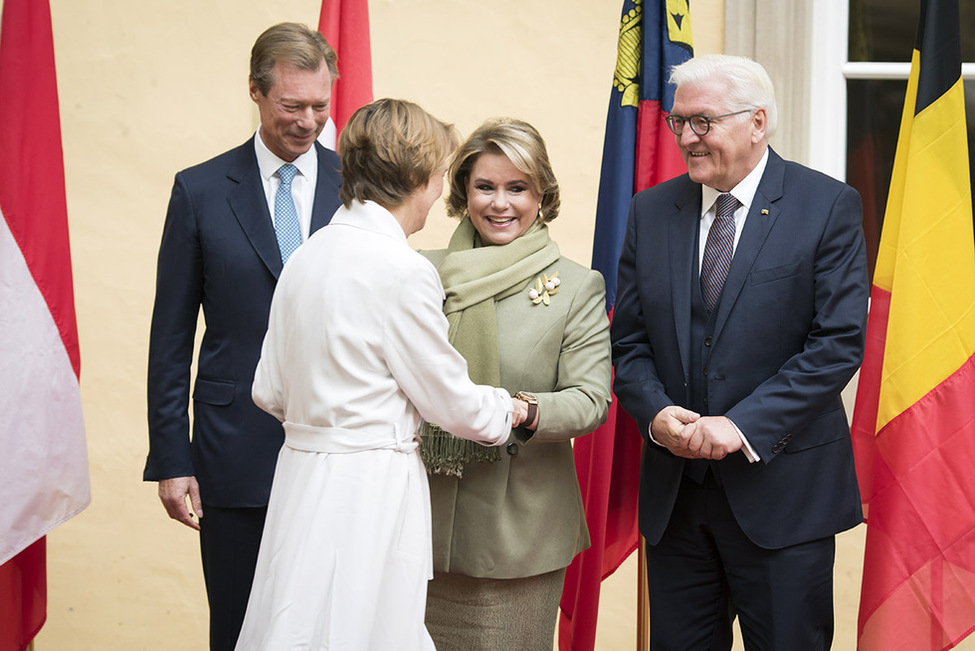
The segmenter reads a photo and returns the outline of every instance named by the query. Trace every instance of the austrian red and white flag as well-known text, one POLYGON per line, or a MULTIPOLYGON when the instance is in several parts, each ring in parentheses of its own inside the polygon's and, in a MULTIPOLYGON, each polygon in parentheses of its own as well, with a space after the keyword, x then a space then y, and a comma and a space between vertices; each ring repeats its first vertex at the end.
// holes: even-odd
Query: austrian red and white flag
POLYGON ((338 54, 339 79, 334 81, 331 91, 330 119, 319 138, 320 143, 335 151, 338 137, 348 120, 357 109, 373 101, 370 33, 367 0, 322 0, 318 29, 338 54))
POLYGON ((46 610, 44 535, 82 510, 90 501, 88 464, 79 385, 80 362, 72 283, 58 101, 49 0, 4 0, 0 20, 0 484, 4 493, 0 503, 0 646, 1 650, 24 648, 43 623, 46 610))

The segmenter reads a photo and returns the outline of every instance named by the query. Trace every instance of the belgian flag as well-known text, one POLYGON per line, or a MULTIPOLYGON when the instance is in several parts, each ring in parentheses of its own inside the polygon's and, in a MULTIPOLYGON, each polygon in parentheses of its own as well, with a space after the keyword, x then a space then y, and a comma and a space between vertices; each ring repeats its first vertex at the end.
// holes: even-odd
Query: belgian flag
POLYGON ((861 371, 853 423, 857 470, 867 524, 867 533, 858 628, 859 650, 936 650, 952 648, 975 628, 975 251, 957 0, 922 0, 916 41, 872 290, 865 359, 861 371))

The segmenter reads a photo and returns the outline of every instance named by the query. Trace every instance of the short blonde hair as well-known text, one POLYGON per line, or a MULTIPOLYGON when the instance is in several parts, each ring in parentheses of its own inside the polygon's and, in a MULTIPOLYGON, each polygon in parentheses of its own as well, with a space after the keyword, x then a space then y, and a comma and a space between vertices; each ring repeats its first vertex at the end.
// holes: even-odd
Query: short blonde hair
POLYGON ((558 183, 550 163, 545 143, 538 131, 527 122, 511 118, 492 118, 487 120, 469 136, 453 159, 448 173, 450 189, 446 202, 448 216, 461 217, 467 212, 467 185, 473 166, 480 155, 486 153, 499 153, 505 155, 517 169, 528 176, 533 188, 541 197, 541 208, 544 223, 557 218, 560 207, 560 192, 558 183))
POLYGON ((457 145, 458 137, 453 126, 436 118, 414 103, 403 100, 384 98, 362 107, 355 112, 341 133, 338 144, 341 157, 343 183, 339 197, 347 208, 354 201, 373 201, 388 209, 399 207, 414 192, 428 183, 431 178, 445 163, 457 145))

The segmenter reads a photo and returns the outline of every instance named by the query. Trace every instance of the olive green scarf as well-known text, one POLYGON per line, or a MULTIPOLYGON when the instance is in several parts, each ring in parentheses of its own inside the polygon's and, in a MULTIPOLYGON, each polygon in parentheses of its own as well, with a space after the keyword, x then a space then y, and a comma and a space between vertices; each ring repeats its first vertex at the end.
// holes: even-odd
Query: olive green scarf
MULTIPOLYGON (((483 246, 469 218, 465 218, 457 227, 448 245, 448 253, 438 267, 446 295, 444 310, 449 326, 448 339, 467 361, 469 377, 477 384, 500 387, 500 369, 495 302, 527 289, 529 282, 560 257, 558 246, 549 237, 547 226, 537 221, 522 235, 507 245, 483 246)), ((461 477, 465 463, 473 461, 500 461, 499 447, 488 447, 454 436, 435 425, 424 422, 420 431, 422 439, 420 451, 428 472, 461 477)), ((529 300, 526 290, 525 301, 529 300)))

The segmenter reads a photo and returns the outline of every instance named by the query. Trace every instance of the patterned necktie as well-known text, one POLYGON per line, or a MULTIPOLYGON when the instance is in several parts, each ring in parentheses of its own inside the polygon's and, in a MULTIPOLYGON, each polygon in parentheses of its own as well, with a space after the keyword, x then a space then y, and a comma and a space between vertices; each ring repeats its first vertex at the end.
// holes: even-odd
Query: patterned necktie
POLYGON ((735 231, 734 212, 742 204, 730 194, 724 193, 718 196, 716 203, 716 217, 710 228, 701 265, 700 280, 703 299, 708 313, 712 312, 718 302, 729 271, 733 253, 735 231))
POLYGON ((294 165, 289 163, 281 166, 277 172, 280 182, 275 196, 274 207, 274 224, 282 262, 284 265, 292 254, 302 243, 301 228, 293 198, 291 184, 298 170, 294 165))

